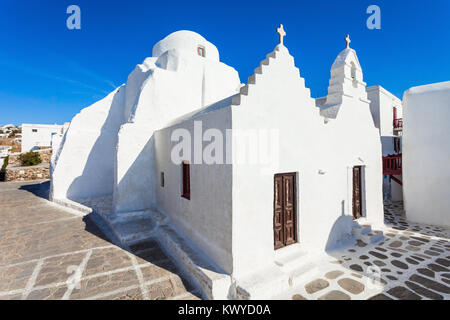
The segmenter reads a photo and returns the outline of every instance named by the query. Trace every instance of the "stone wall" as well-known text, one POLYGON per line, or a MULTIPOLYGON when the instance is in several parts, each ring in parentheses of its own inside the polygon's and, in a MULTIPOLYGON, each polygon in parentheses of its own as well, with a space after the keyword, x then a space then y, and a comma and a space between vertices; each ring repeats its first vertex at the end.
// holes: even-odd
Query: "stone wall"
POLYGON ((35 166, 21 167, 10 167, 8 166, 5 172, 4 177, 4 181, 27 181, 29 180, 50 179, 49 164, 48 162, 44 163, 35 166))

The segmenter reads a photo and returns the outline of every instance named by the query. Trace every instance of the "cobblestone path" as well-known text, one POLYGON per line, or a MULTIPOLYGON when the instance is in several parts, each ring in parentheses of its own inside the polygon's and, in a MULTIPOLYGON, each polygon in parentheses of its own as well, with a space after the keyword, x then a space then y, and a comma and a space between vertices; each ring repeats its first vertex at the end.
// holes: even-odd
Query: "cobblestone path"
POLYGON ((354 246, 329 252, 329 256, 318 264, 316 276, 289 293, 290 297, 295 300, 310 299, 340 299, 344 300, 355 299, 382 299, 411 300, 430 299, 435 300, 450 299, 450 251, 449 230, 444 228, 406 222, 402 202, 392 203, 386 202, 385 207, 385 220, 386 228, 382 229, 385 236, 384 240, 375 244, 368 244, 358 240, 354 246))
MULTIPOLYGON (((78 212, 58 206, 46 200, 38 182, 19 183, 0 183, 0 300, 9 299, 198 299, 199 295, 184 279, 179 271, 164 253, 156 242, 150 241, 131 247, 128 251, 112 244, 88 217, 81 217, 78 212)), ((317 264, 314 274, 281 298, 298 300, 313 299, 450 299, 450 229, 406 222, 401 203, 385 203, 385 228, 381 229, 386 238, 377 244, 369 244, 359 240, 353 245, 329 252, 317 264)))

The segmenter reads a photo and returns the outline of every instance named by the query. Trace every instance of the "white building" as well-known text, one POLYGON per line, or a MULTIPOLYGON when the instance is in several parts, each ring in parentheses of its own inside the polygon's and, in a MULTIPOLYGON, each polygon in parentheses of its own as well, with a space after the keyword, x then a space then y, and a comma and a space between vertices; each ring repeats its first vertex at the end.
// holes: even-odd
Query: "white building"
POLYGON ((383 225, 382 174, 382 156, 379 130, 374 125, 360 63, 354 50, 348 46, 337 57, 332 66, 328 96, 317 100, 313 98, 283 41, 284 31, 279 27, 280 43, 264 59, 245 85, 241 85, 237 72, 220 61, 217 48, 198 34, 188 31, 175 32, 153 46, 153 56, 147 59, 130 74, 126 83, 102 100, 83 110, 74 117, 52 162, 52 200, 57 201, 112 198, 112 212, 102 215, 122 240, 137 241, 145 235, 156 236, 187 270, 209 298, 244 297, 249 298, 266 298, 284 290, 296 280, 299 270, 286 270, 286 262, 293 259, 308 260, 303 253, 318 254, 350 238, 355 220, 377 226, 383 225), (193 270, 188 258, 193 251, 206 263, 194 262, 198 269, 193 270), (145 224, 146 214, 151 218, 155 215, 161 217, 153 224, 145 224), (175 245, 184 239, 190 248, 175 245), (155 224, 161 226, 156 234, 153 228, 155 224), (129 218, 133 222, 124 228, 129 218), (123 235, 131 230, 133 235, 123 235))
POLYGON ((381 86, 378 85, 367 88, 368 97, 371 102, 370 107, 375 125, 380 130, 384 168, 384 181, 383 186, 386 195, 393 201, 400 201, 403 199, 402 192, 401 155, 403 119, 402 120, 403 109, 401 100, 381 86))
POLYGON ((2 126, 1 128, 3 132, 8 134, 11 133, 14 128, 15 128, 17 127, 12 124, 7 124, 9 125, 2 126))
POLYGON ((9 155, 9 151, 10 151, 12 147, 10 146, 0 146, 0 158, 5 158, 9 155))
POLYGON ((415 222, 446 226, 450 226, 450 195, 449 191, 450 175, 450 129, 449 125, 450 117, 450 81, 411 88, 405 92, 403 100, 404 106, 403 161, 403 177, 404 185, 403 189, 405 212, 408 220, 415 222))
POLYGON ((51 147, 52 136, 56 134, 62 135, 64 132, 64 125, 60 125, 54 124, 55 125, 39 124, 22 124, 22 147, 21 152, 26 152, 37 149, 41 147, 51 147))

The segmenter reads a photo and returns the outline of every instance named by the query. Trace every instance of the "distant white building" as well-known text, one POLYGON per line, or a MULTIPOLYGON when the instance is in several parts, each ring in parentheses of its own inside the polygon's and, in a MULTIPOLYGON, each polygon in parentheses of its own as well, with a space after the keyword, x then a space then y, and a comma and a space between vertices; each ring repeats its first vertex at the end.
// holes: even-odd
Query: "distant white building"
POLYGON ((61 125, 53 124, 55 125, 39 124, 22 124, 22 147, 21 151, 26 152, 37 149, 41 147, 51 147, 52 135, 61 135, 64 133, 64 129, 65 125, 61 125))
POLYGON ((450 129, 449 125, 450 119, 450 81, 411 88, 405 92, 403 100, 404 110, 403 163, 404 199, 405 211, 407 219, 414 222, 445 226, 450 226, 450 195, 449 191, 450 177, 450 129))
POLYGON ((11 124, 7 124, 9 125, 2 126, 0 129, 6 134, 10 133, 10 131, 11 133, 13 129, 17 127, 11 124))
POLYGON ((11 148, 11 146, 0 146, 0 158, 4 158, 8 156, 9 155, 9 151, 11 148))

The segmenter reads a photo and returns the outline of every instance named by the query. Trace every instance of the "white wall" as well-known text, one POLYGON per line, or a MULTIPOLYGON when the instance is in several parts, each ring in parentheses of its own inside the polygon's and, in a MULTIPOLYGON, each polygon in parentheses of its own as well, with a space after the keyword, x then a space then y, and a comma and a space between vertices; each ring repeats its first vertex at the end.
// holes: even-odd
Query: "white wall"
POLYGON ((378 85, 367 88, 368 99, 371 101, 370 108, 375 125, 379 129, 382 143, 382 151, 383 155, 393 154, 395 153, 394 148, 393 137, 397 137, 398 135, 394 133, 393 122, 393 107, 397 107, 397 118, 402 118, 402 104, 401 100, 382 87, 378 85))
MULTIPOLYGON (((222 101, 168 128, 155 133, 156 164, 155 169, 157 206, 169 215, 173 224, 198 247, 226 271, 239 278, 274 264, 275 254, 273 242, 273 193, 274 173, 297 172, 298 200, 297 204, 298 240, 302 247, 313 252, 323 252, 350 235, 352 226, 352 168, 357 165, 363 166, 363 213, 367 220, 375 225, 383 224, 381 157, 381 146, 378 131, 373 124, 368 101, 364 102, 359 95, 355 98, 342 97, 337 118, 325 124, 307 88, 286 48, 282 47, 270 54, 271 58, 263 61, 255 74, 249 78, 249 84, 241 89, 242 94, 233 97, 233 106, 219 108, 213 111, 222 101), (187 128, 192 133, 194 120, 202 120, 204 128, 219 128, 222 132, 232 125, 232 146, 233 166, 227 165, 191 165, 191 201, 181 197, 181 166, 172 164, 169 154, 174 144, 170 142, 170 132, 179 127, 187 128), (271 130, 276 130, 275 144, 266 145, 275 156, 273 166, 267 165, 267 157, 257 157, 256 163, 240 163, 240 145, 246 138, 240 134, 250 131, 267 134, 271 130), (160 174, 164 170, 166 187, 159 187, 160 174)), ((258 141, 256 152, 262 151, 260 143, 269 140, 270 136, 263 136, 263 140, 258 141)))
POLYGON ((73 118, 61 142, 60 146, 52 160, 51 172, 52 176, 51 183, 51 194, 54 199, 64 199, 68 198, 73 200, 84 198, 101 196, 112 194, 114 177, 114 161, 116 149, 118 131, 124 120, 123 116, 124 112, 124 85, 91 106, 84 109, 73 118))
MULTIPOLYGON (((391 180, 391 197, 392 201, 403 201, 403 190, 402 185, 399 184, 395 181, 391 180)), ((402 175, 400 175, 394 176, 401 181, 402 181, 402 175)))
MULTIPOLYGON (((148 69, 141 68, 147 74, 145 80, 135 81, 129 78, 140 85, 133 105, 130 109, 129 122, 123 125, 119 133, 116 162, 116 172, 114 194, 114 211, 121 212, 140 210, 150 207, 155 201, 152 171, 148 169, 154 167, 154 160, 152 136, 154 131, 163 128, 176 118, 236 93, 240 86, 239 76, 236 70, 218 61, 218 53, 216 47, 197 34, 187 31, 181 31, 170 35, 156 44, 153 50, 153 54, 159 54, 148 65, 148 69), (206 49, 206 59, 197 54, 197 45, 203 45, 206 49)), ((139 72, 135 71, 135 78, 143 79, 139 72)))
POLYGON ((407 219, 415 222, 439 225, 450 226, 450 216, 449 212, 450 202, 449 190, 450 176, 450 129, 449 125, 450 119, 450 81, 408 89, 404 95, 404 115, 403 150, 403 182, 404 202, 407 219))
MULTIPOLYGON (((378 131, 373 124, 369 108, 369 103, 361 101, 358 90, 356 98, 338 97, 332 98, 342 101, 336 119, 325 124, 307 88, 286 48, 282 47, 275 51, 276 58, 263 62, 254 79, 256 83, 248 86, 248 95, 241 95, 241 104, 233 107, 233 129, 279 129, 279 165, 275 168, 268 168, 263 165, 233 165, 233 272, 236 277, 240 277, 273 264, 275 256, 273 241, 273 194, 274 174, 279 173, 296 172, 298 180, 298 239, 302 247, 313 252, 322 252, 350 234, 352 223, 352 168, 356 165, 364 165, 364 216, 375 225, 383 224, 381 157, 381 148, 378 131)), ((233 154, 238 153, 233 142, 233 154)))
POLYGON ((52 161, 52 195, 57 198, 68 198, 75 199, 113 194, 113 207, 115 211, 130 211, 148 208, 154 203, 153 171, 154 157, 152 136, 154 131, 163 127, 175 118, 236 93, 240 86, 238 73, 232 68, 220 62, 217 48, 198 34, 188 31, 179 31, 170 35, 156 44, 153 49, 153 53, 158 56, 148 58, 134 69, 128 78, 127 84, 119 88, 103 99, 83 110, 74 117, 52 161), (206 57, 200 57, 197 52, 198 45, 204 46, 206 53, 206 57))
MULTIPOLYGON (((219 130, 226 137, 226 129, 231 128, 231 111, 229 107, 204 115, 200 114, 189 120, 159 131, 155 132, 156 166, 155 182, 158 208, 169 216, 173 225, 191 240, 191 242, 226 272, 232 273, 232 171, 231 164, 195 164, 193 151, 191 157, 183 154, 183 159, 190 162, 190 200, 181 197, 182 187, 181 164, 174 163, 171 158, 172 148, 179 143, 171 141, 171 135, 177 128, 184 128, 190 132, 192 140, 188 143, 194 151, 194 121, 201 121, 203 133, 210 128, 219 130), (160 181, 161 172, 164 172, 165 180, 165 186, 161 188, 160 181)), ((201 150, 209 143, 202 141, 201 150)), ((226 144, 223 144, 223 155, 225 152, 226 144)))
POLYGON ((63 125, 56 125, 34 124, 22 124, 22 147, 21 152, 27 152, 37 147, 47 147, 51 146, 52 134, 61 134, 63 130, 63 125), (33 132, 34 129, 37 132, 33 132))

